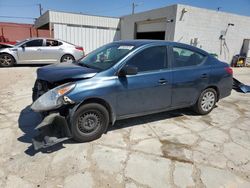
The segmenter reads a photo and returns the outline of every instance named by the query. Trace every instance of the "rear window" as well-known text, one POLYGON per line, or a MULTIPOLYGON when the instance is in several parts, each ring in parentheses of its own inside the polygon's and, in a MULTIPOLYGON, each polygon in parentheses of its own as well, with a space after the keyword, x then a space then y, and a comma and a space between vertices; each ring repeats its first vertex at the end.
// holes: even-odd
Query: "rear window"
POLYGON ((174 47, 173 50, 173 54, 174 58, 173 67, 182 67, 198 65, 202 63, 206 56, 195 51, 193 51, 188 49, 176 47, 174 47))
POLYGON ((62 45, 62 43, 56 40, 48 39, 46 39, 46 46, 58 46, 62 45))

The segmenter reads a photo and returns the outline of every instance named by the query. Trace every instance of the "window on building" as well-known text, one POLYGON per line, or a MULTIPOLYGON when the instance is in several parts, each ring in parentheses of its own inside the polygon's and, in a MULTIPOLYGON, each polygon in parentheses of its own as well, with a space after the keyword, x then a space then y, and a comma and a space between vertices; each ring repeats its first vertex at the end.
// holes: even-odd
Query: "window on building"
POLYGON ((164 69, 165 67, 166 57, 166 53, 167 51, 165 46, 159 46, 155 47, 150 47, 140 52, 130 59, 127 65, 132 65, 138 68, 138 72, 152 71, 157 70, 164 69))
POLYGON ((174 59, 173 63, 173 67, 181 67, 192 66, 197 65, 202 63, 205 57, 205 55, 199 53, 191 50, 177 47, 174 47, 173 50, 174 59))

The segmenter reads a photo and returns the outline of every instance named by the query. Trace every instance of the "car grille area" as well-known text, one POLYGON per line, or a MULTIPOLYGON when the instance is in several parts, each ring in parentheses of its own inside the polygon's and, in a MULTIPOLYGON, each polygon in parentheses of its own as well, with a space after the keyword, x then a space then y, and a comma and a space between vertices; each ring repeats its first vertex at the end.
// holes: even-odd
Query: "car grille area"
POLYGON ((55 87, 54 85, 46 81, 37 79, 34 86, 33 90, 34 94, 35 92, 38 98, 39 97, 45 93, 49 90, 55 87))

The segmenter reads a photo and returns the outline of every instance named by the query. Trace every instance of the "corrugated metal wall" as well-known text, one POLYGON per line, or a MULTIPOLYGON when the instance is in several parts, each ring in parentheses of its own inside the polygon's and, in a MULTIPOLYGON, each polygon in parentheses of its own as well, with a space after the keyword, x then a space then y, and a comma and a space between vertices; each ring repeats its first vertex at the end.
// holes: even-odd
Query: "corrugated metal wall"
POLYGON ((61 12, 53 11, 49 11, 49 21, 53 23, 70 24, 81 25, 85 25, 92 26, 101 27, 118 28, 120 19, 118 18, 106 17, 98 16, 88 15, 73 13, 61 12))
POLYGON ((75 26, 71 26, 64 24, 53 24, 54 26, 54 38, 60 39, 74 44, 77 45, 84 47, 85 51, 85 53, 88 53, 97 48, 103 45, 113 41, 120 40, 120 31, 118 30, 110 29, 92 28, 81 26, 83 27, 75 26))

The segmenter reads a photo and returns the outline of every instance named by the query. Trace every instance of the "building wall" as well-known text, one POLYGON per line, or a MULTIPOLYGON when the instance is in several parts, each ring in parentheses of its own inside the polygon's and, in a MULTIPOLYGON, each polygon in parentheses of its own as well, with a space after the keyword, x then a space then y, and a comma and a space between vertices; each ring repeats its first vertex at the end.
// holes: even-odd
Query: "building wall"
POLYGON ((35 26, 39 28, 47 27, 51 30, 53 37, 59 39, 78 45, 82 46, 85 50, 86 53, 88 53, 104 44, 115 41, 120 39, 120 19, 118 18, 107 17, 88 15, 83 14, 62 12, 52 11, 48 11, 36 20, 35 26))
POLYGON ((39 28, 49 23, 50 19, 50 11, 46 11, 45 13, 41 15, 38 19, 35 20, 34 26, 37 28, 39 28))
POLYGON ((218 58, 229 63, 231 62, 233 55, 237 54, 239 53, 243 43, 243 39, 250 38, 250 17, 243 16, 222 12, 199 8, 183 5, 178 5, 174 41, 190 44, 194 43, 194 38, 198 38, 197 46, 209 52, 218 54, 218 58), (222 31, 227 29, 228 23, 233 23, 235 26, 229 26, 228 31, 225 37, 226 45, 225 45, 221 44, 221 40, 219 40, 222 31), (182 16, 182 10, 185 8, 187 12, 182 16), (228 51, 226 47, 226 46, 228 47, 228 51))
POLYGON ((86 54, 101 46, 110 42, 115 41, 120 39, 120 31, 108 29, 94 28, 71 26, 64 24, 53 24, 54 26, 53 31, 54 29, 54 38, 60 39, 83 47, 86 54))
POLYGON ((148 31, 152 31, 165 28, 166 33, 165 40, 174 41, 195 45, 211 53, 216 53, 221 60, 230 62, 234 54, 239 54, 244 38, 250 38, 250 17, 243 16, 188 6, 179 4, 158 9, 126 16, 120 18, 115 18, 96 16, 86 15, 75 13, 69 13, 52 11, 48 11, 39 18, 35 23, 36 27, 50 27, 53 31, 55 37, 84 47, 87 53, 102 45, 115 40, 124 39, 134 39, 136 30, 139 29, 148 31), (226 30, 228 23, 233 23, 235 26, 230 26, 225 37, 225 42, 219 39, 222 32, 226 30), (187 12, 181 14, 184 7, 187 12), (171 18, 174 22, 168 22, 171 18))
POLYGON ((115 28, 113 29, 119 28, 119 23, 120 19, 118 18, 109 17, 97 16, 81 14, 73 13, 61 12, 53 11, 49 11, 49 19, 51 23, 71 24, 74 25, 92 26, 96 27, 115 28))
POLYGON ((3 38, 3 42, 6 41, 14 42, 26 39, 26 38, 37 37, 46 37, 49 35, 49 31, 47 30, 42 30, 34 28, 32 24, 24 24, 12 23, 0 22, 0 35, 2 40, 3 38))
MULTIPOLYGON (((165 22, 167 22, 167 20, 173 19, 174 21, 170 23, 165 23, 166 25, 166 35, 165 39, 168 40, 174 40, 175 24, 175 20, 177 5, 173 5, 171 6, 162 8, 149 11, 141 13, 138 13, 133 15, 125 16, 121 18, 121 39, 134 39, 135 37, 135 23, 138 23, 144 21, 151 20, 155 20, 163 18, 165 18, 165 22)), ((154 30, 154 28, 151 29, 154 30)))

